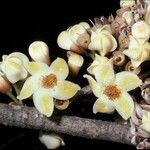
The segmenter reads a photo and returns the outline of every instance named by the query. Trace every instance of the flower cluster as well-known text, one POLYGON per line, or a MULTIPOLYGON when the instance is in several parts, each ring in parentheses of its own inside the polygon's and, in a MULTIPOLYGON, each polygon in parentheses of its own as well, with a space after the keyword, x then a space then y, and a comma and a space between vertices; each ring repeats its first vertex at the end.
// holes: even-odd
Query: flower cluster
POLYGON ((94 22, 90 21, 92 24, 85 22, 81 22, 68 28, 67 30, 63 31, 58 35, 57 42, 60 48, 86 56, 90 56, 93 60, 87 69, 88 74, 85 74, 83 77, 87 79, 93 93, 97 99, 93 106, 93 113, 105 113, 112 114, 115 110, 126 120, 130 118, 136 129, 133 135, 136 135, 136 138, 140 136, 140 140, 136 140, 136 143, 132 138, 132 143, 139 145, 142 143, 143 148, 150 148, 150 129, 149 125, 150 119, 149 111, 150 97, 150 83, 148 69, 144 70, 145 66, 149 66, 150 56, 150 5, 149 1, 145 0, 120 0, 120 6, 121 8, 116 11, 116 17, 112 16, 112 15, 107 18, 103 16, 99 18, 98 17, 94 19, 94 22), (140 113, 135 120, 135 113, 138 105, 140 108, 143 103, 147 107, 142 107, 140 113), (148 133, 145 140, 145 132, 148 133), (140 133, 141 129, 143 134, 140 133), (140 90, 141 94, 138 94, 140 90), (139 123, 137 125, 137 119, 139 123))
POLYGON ((54 108, 54 99, 66 101, 68 100, 75 95, 80 88, 77 84, 71 82, 66 80, 67 77, 69 73, 69 69, 67 64, 65 60, 61 58, 58 58, 51 63, 50 59, 49 54, 48 46, 44 42, 40 41, 34 41, 29 47, 29 53, 32 59, 31 62, 28 57, 22 53, 18 52, 15 52, 8 55, 3 55, 3 59, 0 66, 1 66, 1 82, 0 91, 7 94, 13 98, 17 103, 21 103, 21 101, 28 98, 33 95, 33 101, 34 105, 39 112, 48 117, 52 115, 54 108), (11 85, 15 87, 17 95, 17 99, 12 95, 11 90, 11 85), (22 84, 21 88, 19 85, 22 84))
POLYGON ((94 22, 90 20, 92 24, 85 22, 81 22, 70 27, 59 34, 57 39, 57 43, 60 48, 66 50, 67 62, 61 58, 57 58, 52 62, 49 55, 49 49, 45 42, 39 41, 33 42, 29 47, 28 51, 31 58, 29 58, 24 54, 19 52, 15 52, 8 55, 3 55, 0 65, 0 92, 8 94, 17 104, 23 104, 22 100, 32 97, 34 105, 39 112, 48 117, 50 117, 54 110, 54 106, 59 109, 62 110, 67 108, 70 102, 69 100, 80 90, 80 85, 67 80, 66 80, 70 72, 75 77, 77 77, 80 70, 85 63, 84 58, 88 57, 91 62, 87 64, 88 66, 83 76, 83 80, 86 78, 93 93, 96 101, 93 106, 93 113, 104 113, 111 114, 116 111, 117 111, 124 120, 130 119, 132 127, 134 127, 134 140, 132 137, 132 142, 138 145, 139 144, 135 139, 141 130, 143 134, 148 133, 145 140, 143 135, 140 142, 146 140, 147 144, 150 140, 150 109, 146 109, 150 107, 150 80, 148 80, 148 76, 142 68, 141 66, 144 66, 148 64, 150 60, 150 3, 145 0, 120 0, 120 6, 121 8, 116 11, 116 16, 110 16, 106 18, 103 16, 99 18, 95 18, 94 22), (16 96, 12 95, 13 86, 16 91, 16 96), (140 90, 141 95, 137 94, 140 90))

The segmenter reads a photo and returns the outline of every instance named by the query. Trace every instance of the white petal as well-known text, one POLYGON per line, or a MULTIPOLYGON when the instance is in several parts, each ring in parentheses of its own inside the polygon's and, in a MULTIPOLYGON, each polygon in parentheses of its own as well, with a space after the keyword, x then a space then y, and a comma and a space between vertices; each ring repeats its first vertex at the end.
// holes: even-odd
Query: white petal
POLYGON ((102 43, 101 36, 97 35, 93 40, 92 39, 88 47, 90 50, 94 50, 101 51, 102 49, 102 45, 101 41, 102 43))
POLYGON ((79 25, 82 25, 85 29, 89 29, 90 27, 90 25, 86 22, 80 22, 79 25))
POLYGON ((33 77, 29 77, 25 82, 22 88, 20 94, 16 97, 20 100, 21 100, 25 99, 29 97, 33 94, 33 90, 34 91, 36 86, 36 82, 33 77))
POLYGON ((107 84, 111 82, 114 82, 115 78, 114 70, 112 65, 110 63, 106 63, 108 64, 105 64, 102 66, 95 67, 93 70, 95 77, 98 83, 103 84, 107 84))
POLYGON ((50 67, 50 72, 56 75, 58 79, 58 80, 62 80, 66 79, 69 73, 68 65, 67 64, 65 60, 61 58, 58 58, 54 61, 53 61, 50 67))
POLYGON ((59 47, 66 50, 70 50, 71 46, 75 44, 72 42, 68 33, 68 31, 62 31, 59 35, 57 39, 57 43, 59 47))
POLYGON ((25 70, 23 65, 22 65, 20 60, 16 58, 17 59, 14 59, 10 58, 10 59, 2 63, 1 66, 2 71, 5 73, 8 79, 11 83, 16 83, 18 81, 27 77, 27 71, 25 70))
POLYGON ((99 85, 98 84, 90 75, 84 75, 84 78, 88 78, 87 79, 92 90, 94 95, 97 97, 99 97, 102 90, 102 87, 99 85))
POLYGON ((93 62, 87 69, 87 70, 89 73, 94 75, 93 72, 94 74, 93 70, 94 68, 99 66, 103 65, 109 61, 110 60, 106 57, 105 57, 95 54, 95 58, 93 62))
POLYGON ((107 35, 108 34, 103 34, 102 39, 102 51, 100 51, 101 54, 101 52, 105 53, 102 55, 102 54, 100 55, 105 56, 106 53, 107 55, 107 53, 115 50, 117 46, 117 44, 116 40, 111 34, 107 35))
POLYGON ((80 24, 77 24, 75 25, 70 28, 69 27, 68 33, 72 41, 76 44, 78 39, 80 35, 87 32, 85 28, 80 24))
POLYGON ((33 75, 42 71, 44 70, 48 71, 46 70, 50 70, 50 69, 47 64, 40 62, 36 62, 32 61, 34 62, 29 62, 25 64, 25 66, 28 72, 32 75, 33 75))
POLYGON ((41 90, 36 90, 38 91, 34 92, 33 97, 33 101, 36 108, 39 112, 47 116, 48 117, 50 117, 52 115, 54 108, 54 104, 53 99, 50 94, 48 90, 47 90, 39 89, 41 90))
POLYGON ((140 21, 136 22, 134 25, 133 23, 132 30, 132 34, 135 38, 139 39, 137 38, 141 39, 145 39, 145 41, 149 39, 150 37, 150 28, 149 24, 148 24, 144 21, 140 21))
POLYGON ((133 100, 130 95, 126 92, 122 92, 119 98, 118 98, 111 102, 113 102, 113 105, 118 112, 123 118, 123 119, 127 120, 133 113, 134 109, 134 104, 133 100))
POLYGON ((29 54, 34 61, 41 62, 48 64, 50 64, 49 50, 48 46, 45 42, 41 41, 33 41, 35 42, 31 43, 28 50, 29 54))
POLYGON ((116 84, 120 86, 118 87, 122 87, 120 88, 126 91, 129 91, 134 89, 138 87, 142 84, 142 82, 136 74, 131 72, 125 71, 121 72, 116 74, 116 84))
POLYGON ((131 62, 134 68, 138 68, 142 62, 142 61, 131 59, 131 62))
POLYGON ((76 84, 69 81, 58 81, 56 86, 53 88, 53 92, 52 94, 54 98, 61 100, 67 100, 73 97, 80 89, 80 87, 76 84))
POLYGON ((28 57, 24 54, 19 52, 14 52, 10 54, 10 56, 9 54, 7 58, 10 58, 15 57, 19 59, 24 63, 29 62, 29 61, 28 57))
POLYGON ((131 50, 127 49, 129 50, 124 50, 123 53, 127 56, 132 59, 138 59, 140 55, 140 52, 138 50, 134 50, 134 49, 131 50))
POLYGON ((102 100, 104 99, 100 98, 97 100, 96 101, 93 106, 93 113, 97 114, 95 113, 99 112, 102 113, 106 113, 110 114, 114 112, 115 109, 114 108, 111 103, 106 102, 108 101, 104 101, 102 100))

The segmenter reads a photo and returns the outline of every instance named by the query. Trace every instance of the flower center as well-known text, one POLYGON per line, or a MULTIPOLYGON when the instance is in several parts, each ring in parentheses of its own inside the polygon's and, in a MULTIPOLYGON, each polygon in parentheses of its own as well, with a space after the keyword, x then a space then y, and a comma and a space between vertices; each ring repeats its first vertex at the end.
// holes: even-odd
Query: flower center
POLYGON ((104 93, 110 100, 114 100, 120 96, 121 92, 117 87, 116 85, 110 85, 106 86, 106 87, 104 91, 104 93))
POLYGON ((51 74, 44 76, 42 79, 42 86, 45 88, 53 88, 57 83, 57 79, 56 75, 52 74, 51 74))

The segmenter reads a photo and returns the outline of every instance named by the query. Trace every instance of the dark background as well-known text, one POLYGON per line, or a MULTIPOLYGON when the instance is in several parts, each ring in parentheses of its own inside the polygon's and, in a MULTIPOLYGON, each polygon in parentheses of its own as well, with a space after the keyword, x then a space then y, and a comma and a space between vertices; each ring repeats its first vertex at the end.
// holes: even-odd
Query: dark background
MULTIPOLYGON (((0 5, 0 55, 7 54, 15 51, 19 51, 27 54, 29 44, 36 40, 41 40, 47 43, 49 47, 50 51, 50 55, 53 60, 58 56, 64 56, 65 52, 58 47, 56 41, 58 35, 61 31, 66 29, 70 26, 75 24, 81 21, 88 21, 88 19, 94 19, 94 17, 107 16, 111 14, 111 13, 115 14, 115 10, 119 7, 119 0, 108 0, 100 1, 102 0, 82 1, 65 1, 61 2, 57 0, 58 1, 49 1, 49 3, 42 1, 31 2, 25 3, 21 1, 16 3, 12 2, 7 2, 0 5)), ((9 127, 0 126, 0 149, 32 149, 37 150, 42 149, 44 150, 45 148, 38 140, 38 133, 39 131, 9 127)), ((104 149, 101 147, 108 148, 122 148, 135 149, 127 145, 113 143, 104 141, 88 140, 80 138, 64 135, 66 147, 59 149, 78 149, 87 147, 90 149, 104 149)), ((83 117, 95 117, 91 112, 88 116, 83 117)), ((8 98, 3 96, 0 100, 4 101, 8 98)), ((90 112, 90 107, 86 106, 90 112)), ((77 115, 74 113, 70 115, 77 115)))

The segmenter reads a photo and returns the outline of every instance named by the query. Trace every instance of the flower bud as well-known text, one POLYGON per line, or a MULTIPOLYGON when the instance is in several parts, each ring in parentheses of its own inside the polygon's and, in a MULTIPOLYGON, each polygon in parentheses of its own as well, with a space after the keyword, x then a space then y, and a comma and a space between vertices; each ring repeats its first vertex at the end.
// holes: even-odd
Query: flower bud
POLYGON ((135 23, 132 27, 132 34, 134 38, 144 40, 144 42, 148 40, 150 37, 150 25, 148 24, 144 21, 139 21, 135 23))
POLYGON ((112 52, 113 51, 117 48, 117 44, 116 40, 111 34, 109 30, 108 26, 104 25, 106 26, 104 26, 96 31, 95 32, 93 31, 92 30, 91 41, 88 47, 90 51, 91 50, 93 51, 97 51, 103 56, 105 56, 108 52, 112 52))
POLYGON ((64 146, 65 144, 62 138, 63 137, 58 136, 60 135, 50 133, 46 133, 41 131, 39 135, 39 139, 41 143, 45 145, 47 148, 48 149, 56 149, 60 147, 60 146, 64 146))
POLYGON ((36 41, 32 43, 31 43, 28 50, 29 54, 34 61, 41 62, 45 63, 49 65, 50 64, 49 49, 46 43, 45 43, 41 41, 36 41))
POLYGON ((22 80, 26 78, 28 74, 27 70, 25 68, 25 64, 30 61, 28 60, 27 56, 22 53, 18 52, 13 52, 15 53, 11 53, 10 55, 3 55, 3 60, 1 64, 1 68, 4 73, 9 81, 12 83, 16 83, 17 81, 22 80))
POLYGON ((71 72, 76 76, 79 72, 84 62, 84 60, 82 56, 70 51, 68 51, 67 54, 68 60, 68 64, 71 72))

